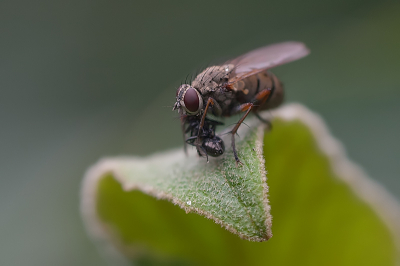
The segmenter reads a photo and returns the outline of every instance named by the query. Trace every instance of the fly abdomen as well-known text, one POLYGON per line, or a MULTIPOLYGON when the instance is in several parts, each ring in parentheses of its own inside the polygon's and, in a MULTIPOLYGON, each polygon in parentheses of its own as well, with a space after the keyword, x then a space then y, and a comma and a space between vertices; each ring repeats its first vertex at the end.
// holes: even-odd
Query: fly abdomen
POLYGON ((278 106, 282 103, 284 94, 282 85, 278 78, 272 73, 268 71, 264 71, 255 75, 250 76, 240 81, 233 85, 233 88, 237 90, 237 99, 239 103, 244 103, 253 102, 256 95, 260 92, 266 89, 270 89, 271 93, 268 99, 265 103, 258 107, 258 110, 263 110, 273 108, 278 106))

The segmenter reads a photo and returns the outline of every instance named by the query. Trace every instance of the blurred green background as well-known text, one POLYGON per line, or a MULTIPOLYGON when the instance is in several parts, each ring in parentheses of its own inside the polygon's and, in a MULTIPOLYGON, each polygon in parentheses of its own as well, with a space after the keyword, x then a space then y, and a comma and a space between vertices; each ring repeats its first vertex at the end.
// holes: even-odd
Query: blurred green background
POLYGON ((291 40, 304 41, 312 51, 309 57, 273 70, 285 83, 288 102, 300 102, 322 115, 335 136, 343 142, 351 158, 365 168, 368 173, 400 199, 400 122, 400 3, 395 1, 363 1, 359 0, 319 1, 315 0, 297 1, 74 1, 20 1, 2 0, 0 4, 0 165, 1 173, 0 196, 0 265, 106 265, 86 235, 79 214, 79 192, 81 179, 87 167, 103 156, 130 154, 144 155, 182 145, 179 123, 171 109, 177 88, 187 75, 202 68, 215 59, 225 59, 270 43, 291 40))

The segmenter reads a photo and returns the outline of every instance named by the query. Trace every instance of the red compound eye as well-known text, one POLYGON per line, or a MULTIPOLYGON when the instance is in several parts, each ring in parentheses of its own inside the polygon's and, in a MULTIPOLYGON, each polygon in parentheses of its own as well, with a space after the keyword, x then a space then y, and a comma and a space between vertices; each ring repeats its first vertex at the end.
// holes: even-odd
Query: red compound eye
POLYGON ((199 110, 199 98, 197 93, 195 89, 191 88, 189 88, 186 92, 184 98, 184 102, 186 109, 193 113, 199 110))

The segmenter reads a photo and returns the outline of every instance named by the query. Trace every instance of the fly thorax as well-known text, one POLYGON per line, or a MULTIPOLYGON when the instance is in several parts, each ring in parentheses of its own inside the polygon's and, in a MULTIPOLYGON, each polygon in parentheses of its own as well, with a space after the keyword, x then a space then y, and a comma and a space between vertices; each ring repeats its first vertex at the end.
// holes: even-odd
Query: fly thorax
POLYGON ((198 88, 202 95, 205 95, 211 92, 216 91, 219 86, 227 82, 232 71, 234 66, 230 64, 219 66, 212 66, 207 68, 202 72, 196 76, 192 83, 192 87, 198 88))

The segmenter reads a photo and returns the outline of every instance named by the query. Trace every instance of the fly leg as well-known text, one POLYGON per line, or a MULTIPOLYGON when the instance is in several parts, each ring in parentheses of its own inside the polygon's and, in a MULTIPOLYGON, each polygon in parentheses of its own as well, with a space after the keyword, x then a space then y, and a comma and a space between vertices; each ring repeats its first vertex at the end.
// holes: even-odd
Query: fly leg
POLYGON ((185 143, 188 143, 189 145, 196 146, 199 156, 205 156, 207 160, 208 163, 208 154, 206 152, 205 148, 202 146, 197 146, 194 142, 196 141, 197 137, 198 136, 193 136, 186 139, 185 143))
POLYGON ((185 124, 186 121, 185 120, 186 116, 182 115, 180 118, 181 122, 181 127, 184 143, 184 151, 187 157, 187 155, 188 155, 186 143, 187 143, 185 139, 186 139, 185 124))
POLYGON ((232 136, 232 147, 234 155, 236 161, 236 165, 241 164, 241 165, 243 164, 239 159, 237 153, 237 151, 235 145, 235 135, 237 132, 241 124, 250 112, 254 107, 254 104, 252 103, 247 103, 240 105, 238 108, 238 110, 242 112, 246 112, 241 118, 232 130, 231 132, 232 136))
POLYGON ((255 116, 262 122, 266 124, 268 127, 270 131, 272 129, 272 125, 270 121, 265 119, 260 116, 258 112, 254 111, 255 116))
POLYGON ((213 106, 217 103, 216 102, 213 98, 209 97, 203 114, 201 120, 198 131, 198 134, 195 143, 195 145, 200 155, 200 149, 206 155, 207 161, 208 163, 208 156, 206 152, 204 150, 201 144, 201 140, 200 136, 202 132, 204 124, 206 117, 207 112, 211 104, 211 106, 213 106))
POLYGON ((263 119, 259 116, 257 112, 258 106, 259 106, 265 103, 269 97, 271 92, 270 88, 263 90, 256 94, 255 98, 253 102, 247 103, 240 105, 237 109, 237 111, 241 112, 245 112, 245 113, 235 126, 231 132, 232 134, 232 147, 234 155, 236 162, 237 165, 242 164, 238 157, 237 152, 235 145, 235 135, 237 131, 241 124, 250 112, 253 110, 258 118, 262 121, 270 125, 270 122, 263 119))
POLYGON ((271 88, 266 88, 268 89, 265 89, 256 94, 254 101, 255 106, 253 109, 255 115, 259 120, 268 125, 269 129, 272 129, 272 125, 270 121, 264 119, 259 115, 258 111, 258 107, 262 105, 268 100, 272 90, 271 88))

